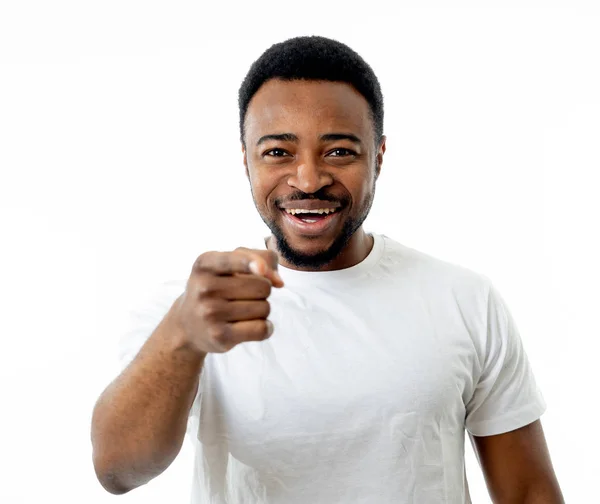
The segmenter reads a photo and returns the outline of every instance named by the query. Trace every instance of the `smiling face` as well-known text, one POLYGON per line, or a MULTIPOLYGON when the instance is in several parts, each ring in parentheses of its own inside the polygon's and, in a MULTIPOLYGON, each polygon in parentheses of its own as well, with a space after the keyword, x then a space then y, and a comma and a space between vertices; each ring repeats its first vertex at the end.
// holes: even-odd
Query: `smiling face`
POLYGON ((385 138, 376 145, 369 105, 363 96, 347 83, 299 80, 289 81, 274 79, 265 83, 252 98, 246 114, 244 160, 256 208, 273 235, 282 264, 298 269, 338 269, 358 263, 367 255, 370 245, 361 227, 370 210, 385 147, 385 138))

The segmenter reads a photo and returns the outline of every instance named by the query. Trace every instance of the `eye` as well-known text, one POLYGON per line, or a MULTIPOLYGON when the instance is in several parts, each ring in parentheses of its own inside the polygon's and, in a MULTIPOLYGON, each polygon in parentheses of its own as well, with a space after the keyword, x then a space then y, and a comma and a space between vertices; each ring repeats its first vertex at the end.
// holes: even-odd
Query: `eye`
POLYGON ((356 154, 355 152, 349 149, 343 148, 336 148, 327 154, 333 157, 338 157, 355 156, 356 154))
POLYGON ((284 157, 288 153, 282 149, 276 148, 265 152, 262 156, 277 157, 284 157))

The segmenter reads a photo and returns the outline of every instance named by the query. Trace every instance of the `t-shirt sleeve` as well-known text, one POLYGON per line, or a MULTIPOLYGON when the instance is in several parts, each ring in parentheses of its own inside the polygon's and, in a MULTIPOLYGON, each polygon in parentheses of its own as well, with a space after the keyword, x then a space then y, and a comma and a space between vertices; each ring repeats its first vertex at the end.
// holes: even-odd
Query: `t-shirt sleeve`
POLYGON ((178 281, 170 281, 161 284, 138 300, 127 312, 122 330, 118 340, 118 362, 120 371, 124 370, 131 362, 167 313, 174 302, 184 291, 186 282, 178 281))
MULTIPOLYGON (((140 350, 162 320, 178 297, 185 291, 186 281, 173 280, 163 283, 147 294, 132 307, 128 310, 124 329, 118 340, 118 360, 119 372, 123 371, 134 359, 140 350)), ((198 422, 200 411, 200 399, 202 394, 203 382, 202 377, 188 417, 188 433, 194 425, 194 421, 198 422)))
POLYGON ((487 319, 482 370, 475 386, 474 392, 466 407, 466 428, 473 436, 489 436, 511 431, 527 425, 540 418, 547 407, 536 382, 516 325, 504 301, 494 286, 490 284, 487 307, 487 319))

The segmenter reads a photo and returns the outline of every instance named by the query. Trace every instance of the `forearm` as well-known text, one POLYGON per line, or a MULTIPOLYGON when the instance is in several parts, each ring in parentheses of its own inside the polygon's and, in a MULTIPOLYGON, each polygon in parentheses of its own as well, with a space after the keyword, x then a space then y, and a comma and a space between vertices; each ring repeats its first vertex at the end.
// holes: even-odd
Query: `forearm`
POLYGON ((521 502, 524 504, 565 504, 565 501, 562 495, 562 493, 557 481, 543 481, 536 485, 530 485, 524 498, 521 502))
POLYGON ((175 330, 166 317, 150 337, 132 363, 110 384, 97 401, 92 418, 92 435, 94 467, 101 483, 110 493, 124 493, 147 482, 164 471, 178 454, 185 436, 188 416, 197 388, 204 357, 179 345, 175 330))

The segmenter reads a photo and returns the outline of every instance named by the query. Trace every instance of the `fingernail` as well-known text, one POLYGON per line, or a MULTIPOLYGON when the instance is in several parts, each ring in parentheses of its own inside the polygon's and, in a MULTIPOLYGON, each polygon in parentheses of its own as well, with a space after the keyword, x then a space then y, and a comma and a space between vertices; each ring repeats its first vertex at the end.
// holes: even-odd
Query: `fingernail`
POLYGON ((249 265, 249 267, 250 271, 254 274, 258 275, 262 274, 260 272, 258 263, 255 261, 251 261, 249 265))
POLYGON ((266 321, 268 336, 270 336, 272 335, 274 331, 274 327, 273 323, 269 320, 266 320, 266 321))

